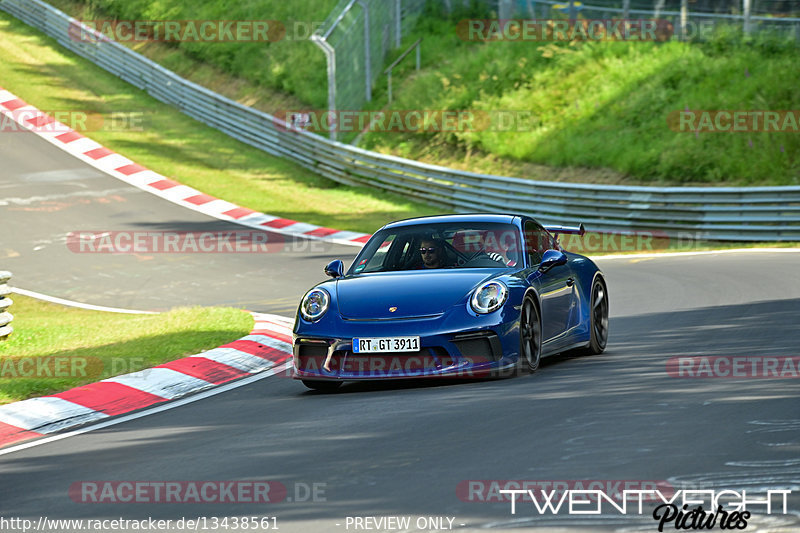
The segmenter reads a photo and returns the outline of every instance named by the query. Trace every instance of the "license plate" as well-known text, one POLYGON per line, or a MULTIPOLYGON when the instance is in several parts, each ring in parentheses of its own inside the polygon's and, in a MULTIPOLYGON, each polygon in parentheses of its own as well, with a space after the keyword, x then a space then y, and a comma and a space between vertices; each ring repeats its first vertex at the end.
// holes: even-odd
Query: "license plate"
POLYGON ((365 338, 353 338, 353 352, 356 353, 397 352, 406 352, 419 351, 420 347, 419 336, 410 336, 406 337, 365 338))

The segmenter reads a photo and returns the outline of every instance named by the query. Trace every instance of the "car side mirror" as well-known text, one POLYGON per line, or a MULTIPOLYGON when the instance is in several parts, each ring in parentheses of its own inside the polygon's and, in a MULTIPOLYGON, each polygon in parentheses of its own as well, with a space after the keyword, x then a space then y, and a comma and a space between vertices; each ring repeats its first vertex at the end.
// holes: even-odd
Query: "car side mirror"
POLYGON ((563 265, 567 263, 567 257, 565 253, 559 250, 551 249, 544 252, 538 271, 545 272, 553 267, 563 265))
POLYGON ((325 266, 324 270, 325 274, 335 279, 339 278, 344 276, 344 266, 342 261, 337 259, 331 262, 325 266))

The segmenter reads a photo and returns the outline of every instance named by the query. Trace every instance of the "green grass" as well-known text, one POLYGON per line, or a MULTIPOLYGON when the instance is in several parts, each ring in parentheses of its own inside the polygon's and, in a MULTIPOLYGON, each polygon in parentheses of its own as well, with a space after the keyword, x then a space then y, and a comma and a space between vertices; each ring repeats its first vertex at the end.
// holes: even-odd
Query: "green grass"
POLYGON ((207 193, 255 210, 286 218, 346 230, 371 232, 389 221, 438 212, 433 208, 372 189, 341 186, 292 163, 243 144, 184 115, 175 109, 159 102, 91 63, 59 47, 54 41, 0 11, 0 54, 4 58, 0 65, 0 85, 40 109, 48 111, 75 111, 104 114, 107 119, 111 113, 136 113, 142 116, 143 132, 130 128, 102 129, 86 132, 87 136, 157 172, 207 193))
POLYGON ((170 20, 205 20, 246 21, 261 20, 274 21, 270 27, 286 29, 283 38, 277 35, 268 42, 183 42, 165 44, 171 53, 162 54, 163 65, 172 70, 180 69, 187 56, 249 82, 255 86, 269 88, 294 95, 300 100, 315 106, 324 106, 327 100, 326 61, 323 52, 307 38, 311 31, 320 25, 336 5, 338 0, 251 0, 244 2, 232 2, 225 0, 172 0, 168 2, 157 0, 53 0, 50 4, 75 16, 78 12, 84 20, 106 19, 159 21, 170 20))
POLYGON ((12 324, 14 331, 6 341, 0 342, 0 404, 58 392, 113 376, 147 368, 222 345, 247 335, 252 329, 253 317, 242 310, 216 307, 177 308, 157 315, 129 315, 71 308, 13 294, 13 305, 8 309, 15 316, 12 324), (27 361, 43 360, 60 361, 62 366, 50 364, 50 374, 42 367, 37 368, 27 361), (22 377, 31 371, 36 377, 22 377))
MULTIPOLYGON (((687 108, 701 110, 787 110, 800 108, 800 91, 795 90, 800 70, 797 45, 770 36, 747 40, 725 27, 705 43, 591 42, 587 43, 465 42, 456 34, 456 22, 469 17, 486 18, 480 7, 470 7, 449 16, 442 12, 442 4, 433 2, 406 44, 423 36, 423 71, 414 72, 412 56, 394 72, 396 102, 388 106, 384 76, 376 80, 370 109, 427 110, 524 111, 536 117, 522 132, 481 131, 431 134, 384 132, 370 134, 358 140, 362 147, 460 169, 545 180, 624 184, 685 185, 800 185, 800 133, 692 133, 672 131, 667 124, 668 114, 687 108)), ((136 50, 201 84, 267 112, 308 107, 325 109, 325 62, 320 51, 309 42, 284 40, 276 43, 182 43, 178 46, 157 43, 135 46, 136 50)), ((181 0, 167 4, 154 0, 50 0, 62 10, 87 19, 115 16, 124 19, 238 18, 243 19, 324 20, 336 2, 321 0, 279 3, 274 0, 253 0, 230 9, 220 0, 197 3, 181 0)), ((356 133, 344 136, 347 141, 356 140, 356 133)))
POLYGON ((420 72, 413 72, 411 60, 395 75, 395 102, 386 107, 385 89, 379 84, 372 107, 389 109, 506 110, 531 112, 535 118, 526 131, 507 132, 485 131, 429 134, 375 133, 364 136, 363 147, 462 168, 470 166, 481 171, 547 179, 549 166, 551 179, 575 179, 593 182, 663 184, 793 185, 800 183, 800 133, 687 133, 672 131, 666 122, 669 113, 687 108, 698 110, 787 110, 800 108, 798 46, 768 36, 746 41, 732 31, 721 31, 705 43, 602 42, 568 43, 495 42, 477 43, 462 41, 451 27, 429 15, 413 37, 423 36, 424 69, 420 72))

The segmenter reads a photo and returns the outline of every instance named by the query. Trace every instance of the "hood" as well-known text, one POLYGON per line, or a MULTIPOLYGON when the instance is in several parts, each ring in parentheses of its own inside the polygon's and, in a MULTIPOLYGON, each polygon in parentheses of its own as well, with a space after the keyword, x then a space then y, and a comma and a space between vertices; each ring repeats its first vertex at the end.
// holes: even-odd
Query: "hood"
POLYGON ((484 269, 464 269, 466 270, 409 271, 363 275, 338 280, 336 287, 337 301, 340 314, 347 319, 375 320, 382 319, 398 319, 437 315, 463 300, 480 283, 495 276, 496 272, 488 271, 484 269), (391 312, 390 307, 397 307, 396 311, 391 312))

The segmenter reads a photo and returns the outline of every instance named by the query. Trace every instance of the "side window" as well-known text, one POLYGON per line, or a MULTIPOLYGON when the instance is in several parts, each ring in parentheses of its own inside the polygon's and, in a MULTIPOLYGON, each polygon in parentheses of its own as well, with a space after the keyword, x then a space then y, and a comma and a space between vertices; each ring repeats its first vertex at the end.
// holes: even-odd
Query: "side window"
POLYGON ((538 265, 541 262, 542 254, 552 246, 551 239, 548 233, 542 228, 533 222, 527 221, 524 228, 525 247, 530 266, 538 265))

